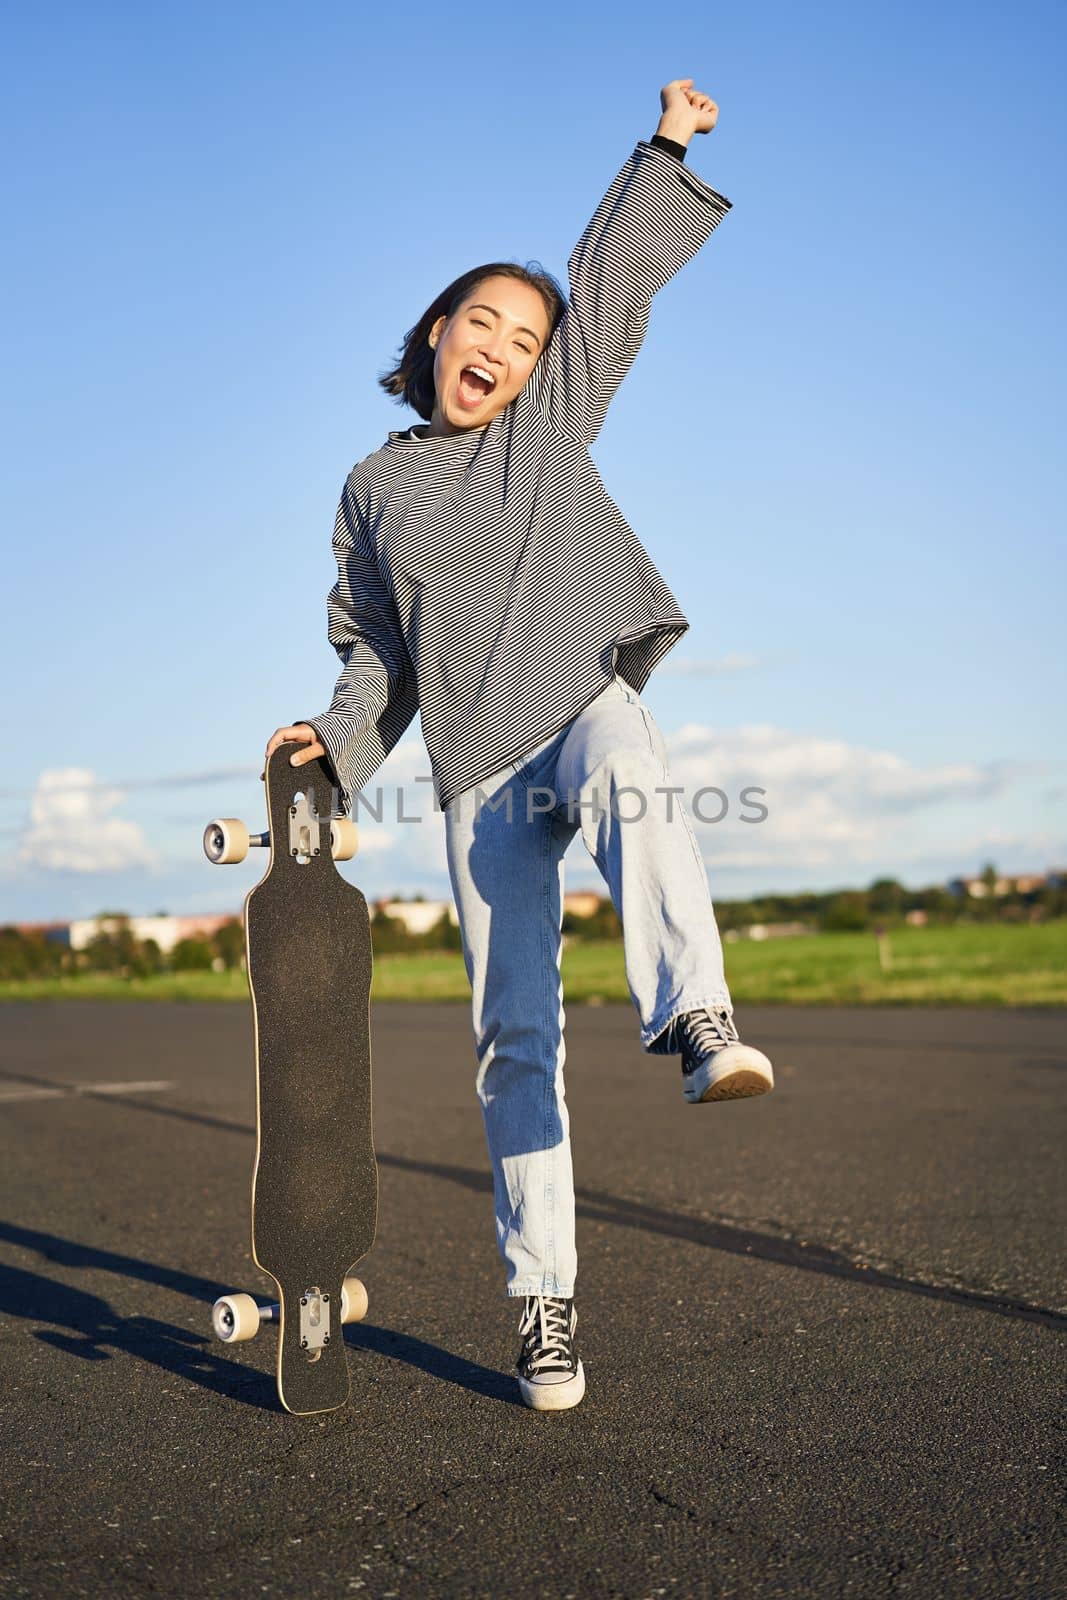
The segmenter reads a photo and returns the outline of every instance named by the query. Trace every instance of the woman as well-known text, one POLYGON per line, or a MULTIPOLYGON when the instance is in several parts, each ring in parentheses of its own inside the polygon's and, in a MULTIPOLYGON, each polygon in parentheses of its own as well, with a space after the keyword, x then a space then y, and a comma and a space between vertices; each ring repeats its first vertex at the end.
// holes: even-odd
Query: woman
POLYGON ((767 1092, 774 1085, 770 1061, 738 1040, 705 868, 678 791, 671 788, 663 737, 639 693, 657 663, 689 627, 678 603, 605 489, 589 453, 613 395, 641 346, 653 296, 705 241, 732 205, 683 164, 688 140, 715 127, 717 105, 682 78, 663 87, 658 133, 637 145, 601 201, 569 261, 570 303, 547 274, 502 261, 472 269, 444 290, 406 337, 399 365, 380 382, 425 418, 355 465, 344 486, 333 532, 339 579, 328 597, 329 637, 344 665, 328 711, 275 731, 266 754, 288 739, 306 742, 294 765, 322 756, 330 763, 346 807, 421 710, 471 988, 477 1079, 493 1173, 498 1244, 507 1268, 506 1293, 523 1301, 518 1369, 522 1399, 536 1409, 565 1409, 582 1400, 586 1378, 575 1347, 574 1191, 563 1070, 565 1047, 560 959, 564 853, 578 829, 607 883, 623 925, 627 980, 649 1054, 681 1054, 684 1098, 694 1104, 767 1092))

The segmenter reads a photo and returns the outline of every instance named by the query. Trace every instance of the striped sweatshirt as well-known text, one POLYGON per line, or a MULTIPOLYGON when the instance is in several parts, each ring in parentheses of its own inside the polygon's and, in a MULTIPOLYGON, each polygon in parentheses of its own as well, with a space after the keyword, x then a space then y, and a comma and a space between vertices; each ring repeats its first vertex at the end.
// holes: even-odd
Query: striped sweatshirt
POLYGON ((644 340, 653 296, 697 251, 732 206, 657 137, 639 142, 608 188, 569 258, 570 300, 521 392, 484 427, 428 437, 429 424, 389 432, 385 444, 353 466, 343 486, 332 537, 339 577, 327 597, 328 637, 343 665, 328 711, 306 718, 324 746, 346 810, 419 712, 438 809, 552 736, 579 714, 617 673, 640 693, 653 669, 690 626, 678 603, 604 486, 590 453, 609 404, 644 340))

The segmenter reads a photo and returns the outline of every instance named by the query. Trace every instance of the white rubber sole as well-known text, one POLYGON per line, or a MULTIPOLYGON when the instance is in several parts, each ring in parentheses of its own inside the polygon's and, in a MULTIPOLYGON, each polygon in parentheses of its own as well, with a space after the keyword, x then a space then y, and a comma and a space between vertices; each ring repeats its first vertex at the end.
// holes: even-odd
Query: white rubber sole
POLYGON ((691 1103, 703 1103, 719 1100, 750 1097, 768 1092, 774 1088, 773 1068, 769 1059, 755 1048, 739 1043, 723 1046, 707 1063, 695 1070, 683 1087, 684 1098, 691 1103))
POLYGON ((581 1401, 585 1393, 585 1381, 583 1364, 579 1358, 577 1371, 574 1377, 555 1383, 533 1382, 519 1376, 517 1381, 525 1404, 533 1409, 554 1411, 571 1408, 581 1401))

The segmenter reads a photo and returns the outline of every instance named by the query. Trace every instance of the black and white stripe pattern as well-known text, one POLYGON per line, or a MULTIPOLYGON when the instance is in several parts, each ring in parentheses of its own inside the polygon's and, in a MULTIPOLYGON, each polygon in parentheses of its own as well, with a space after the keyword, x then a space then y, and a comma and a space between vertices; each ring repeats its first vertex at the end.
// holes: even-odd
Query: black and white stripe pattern
POLYGON ((309 719, 330 756, 347 807, 420 711, 437 803, 443 810, 451 800, 556 733, 601 692, 615 671, 638 691, 689 625, 675 598, 605 489, 589 452, 613 396, 642 344, 654 295, 697 252, 732 205, 662 146, 640 140, 602 199, 569 260, 570 302, 521 393, 484 428, 426 438, 427 426, 389 433, 386 443, 354 466, 342 490, 332 539, 340 575, 327 600, 328 636, 344 665, 329 710, 309 719))

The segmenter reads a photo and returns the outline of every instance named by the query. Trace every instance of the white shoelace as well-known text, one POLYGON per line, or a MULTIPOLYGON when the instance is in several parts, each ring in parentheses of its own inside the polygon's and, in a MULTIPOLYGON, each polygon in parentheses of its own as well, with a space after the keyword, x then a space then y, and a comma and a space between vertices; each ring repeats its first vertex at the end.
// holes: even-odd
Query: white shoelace
POLYGON ((703 1011, 688 1014, 676 1020, 676 1027, 684 1036, 687 1047, 686 1054, 694 1061, 699 1061, 730 1043, 739 1042, 739 1037, 730 1013, 722 1010, 713 1012, 703 1011))
POLYGON ((529 1374, 548 1370, 573 1370, 573 1359, 570 1340, 572 1331, 564 1298, 531 1295, 527 1300, 519 1332, 524 1341, 520 1364, 529 1374))

